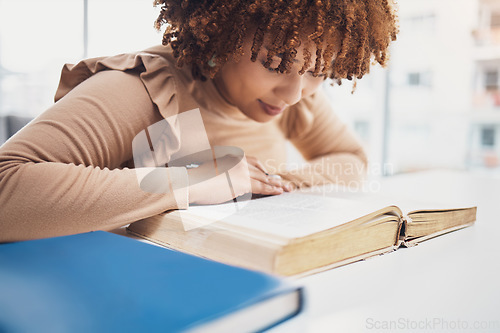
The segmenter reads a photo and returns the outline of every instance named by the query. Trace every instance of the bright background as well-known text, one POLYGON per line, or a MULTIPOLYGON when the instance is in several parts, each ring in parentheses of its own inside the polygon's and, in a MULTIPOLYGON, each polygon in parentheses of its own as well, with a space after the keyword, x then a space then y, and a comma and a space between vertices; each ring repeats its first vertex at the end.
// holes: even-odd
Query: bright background
MULTIPOLYGON (((436 168, 468 170, 500 178, 500 0, 405 0, 399 2, 400 30, 398 41, 393 44, 390 66, 385 71, 375 65, 370 74, 358 82, 355 93, 351 94, 352 84, 347 82, 341 86, 325 85, 335 110, 361 137, 371 160, 370 173, 387 175, 436 168)), ((161 34, 154 30, 153 23, 160 9, 152 7, 152 0, 0 0, 0 117, 11 115, 34 117, 51 105, 63 63, 77 63, 81 58, 108 55, 140 50, 161 42, 161 34)))

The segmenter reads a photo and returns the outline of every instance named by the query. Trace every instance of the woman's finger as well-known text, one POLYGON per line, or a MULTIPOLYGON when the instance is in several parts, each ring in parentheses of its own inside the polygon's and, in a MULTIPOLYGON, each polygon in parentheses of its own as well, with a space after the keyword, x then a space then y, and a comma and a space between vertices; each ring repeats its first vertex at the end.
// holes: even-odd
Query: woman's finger
POLYGON ((281 186, 281 177, 278 175, 272 175, 268 173, 263 165, 259 160, 252 156, 247 156, 247 162, 250 172, 251 176, 263 182, 278 186, 281 186))
POLYGON ((276 186, 261 182, 257 180, 253 179, 251 180, 252 192, 252 193, 256 194, 271 195, 275 195, 283 193, 283 188, 280 186, 276 186))
POLYGON ((250 166, 250 164, 254 166, 261 171, 267 175, 268 173, 263 164, 256 158, 252 156, 246 156, 247 162, 250 166))
POLYGON ((261 171, 261 170, 256 167, 252 165, 248 165, 249 170, 250 174, 250 177, 259 181, 263 183, 275 186, 282 186, 281 177, 276 175, 267 175, 261 171))
POLYGON ((292 188, 282 183, 282 178, 278 175, 272 175, 267 173, 267 171, 261 162, 256 158, 252 156, 246 156, 247 163, 249 170, 250 176, 252 180, 252 192, 258 194, 279 194, 285 191, 290 192, 292 188))

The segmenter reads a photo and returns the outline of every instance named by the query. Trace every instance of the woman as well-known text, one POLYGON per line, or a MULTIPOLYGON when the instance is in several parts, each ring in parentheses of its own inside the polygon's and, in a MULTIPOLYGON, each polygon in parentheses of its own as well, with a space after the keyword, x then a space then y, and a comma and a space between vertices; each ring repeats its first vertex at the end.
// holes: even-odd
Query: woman
POLYGON ((86 60, 74 66, 67 65, 63 70, 55 104, 13 137, 0 148, 0 205, 2 209, 0 242, 39 238, 115 228, 170 209, 186 209, 190 203, 209 204, 224 202, 245 193, 272 195, 298 187, 359 178, 366 161, 362 146, 331 111, 320 85, 325 80, 359 79, 369 71, 371 58, 382 65, 386 65, 389 43, 396 38, 395 16, 388 0, 246 1, 221 0, 205 1, 158 1, 162 9, 155 26, 167 25, 161 46, 138 53, 86 60), (289 139, 308 161, 301 169, 289 171, 283 167, 286 160, 284 144, 289 139), (198 158, 196 154, 206 148, 207 141, 212 146, 233 146, 244 152, 246 158, 219 152, 216 162, 198 158), (177 162, 189 155, 200 166, 177 162), (159 137, 154 135, 155 124, 162 124, 159 137), (269 177, 269 173, 278 174, 281 178, 269 177), (230 191, 221 189, 228 182, 230 191), (206 134, 198 127, 201 121, 206 134), (189 114, 199 117, 183 117, 189 114))

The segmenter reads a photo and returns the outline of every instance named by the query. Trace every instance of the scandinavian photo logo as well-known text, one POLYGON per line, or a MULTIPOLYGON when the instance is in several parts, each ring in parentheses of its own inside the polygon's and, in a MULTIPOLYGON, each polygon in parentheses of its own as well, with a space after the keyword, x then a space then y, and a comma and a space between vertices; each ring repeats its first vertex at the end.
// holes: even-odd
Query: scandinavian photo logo
MULTIPOLYGON (((217 187, 211 189, 207 196, 216 196, 224 204, 218 205, 196 206, 189 207, 190 211, 204 209, 204 216, 210 216, 212 220, 218 220, 233 214, 243 208, 251 198, 251 189, 250 176, 246 162, 244 151, 240 148, 232 146, 211 146, 207 135, 199 109, 194 109, 165 118, 138 133, 133 139, 132 146, 135 171, 139 186, 145 192, 157 194, 172 194, 178 204, 185 202, 189 186, 194 186, 210 179, 218 178, 217 187), (238 186, 234 185, 232 180, 238 172, 238 186), (185 170, 196 169, 188 178, 185 170)), ((194 223, 186 218, 186 210, 180 209, 178 213, 186 230, 203 226, 203 223, 194 223)))

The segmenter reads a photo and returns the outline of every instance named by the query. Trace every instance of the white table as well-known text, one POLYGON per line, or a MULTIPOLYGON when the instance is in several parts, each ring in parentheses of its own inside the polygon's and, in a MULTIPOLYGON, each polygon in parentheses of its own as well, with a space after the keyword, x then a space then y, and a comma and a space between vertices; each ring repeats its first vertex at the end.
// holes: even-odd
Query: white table
MULTIPOLYGON (((448 202, 454 207, 478 205, 477 221, 474 226, 434 238, 410 249, 400 249, 391 253, 298 279, 296 283, 306 286, 307 298, 303 314, 272 329, 271 333, 296 332, 475 332, 500 332, 500 250, 497 245, 500 229, 500 177, 495 178, 461 172, 442 170, 400 175, 371 181, 374 188, 380 187, 380 193, 398 198, 432 202, 448 202)), ((115 232, 125 233, 123 228, 115 232)))
POLYGON ((500 332, 500 250, 497 245, 500 231, 500 179, 452 171, 432 171, 419 173, 400 175, 380 180, 381 193, 390 194, 406 193, 405 197, 428 201, 449 202, 459 206, 463 204, 474 204, 478 206, 477 221, 474 226, 438 237, 408 249, 403 249, 381 256, 302 278, 298 281, 306 286, 308 294, 305 316, 283 324, 272 331, 283 332, 295 327, 295 331, 318 332, 500 332))

